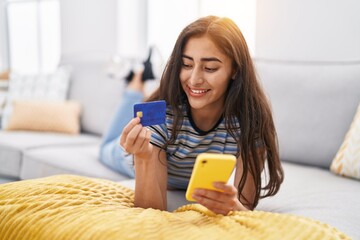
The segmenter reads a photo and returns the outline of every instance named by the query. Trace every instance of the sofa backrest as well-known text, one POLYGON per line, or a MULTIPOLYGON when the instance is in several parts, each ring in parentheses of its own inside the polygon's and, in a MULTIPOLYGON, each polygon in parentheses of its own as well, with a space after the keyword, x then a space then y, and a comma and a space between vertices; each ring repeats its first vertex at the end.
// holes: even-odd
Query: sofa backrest
POLYGON ((356 108, 360 101, 360 16, 358 12, 360 2, 355 0, 347 0, 343 1, 329 0, 308 1, 298 0, 291 1, 283 0, 258 0, 256 18, 256 64, 259 75, 272 102, 276 125, 278 132, 280 152, 282 160, 328 168, 332 160, 340 146, 354 116, 356 108))
POLYGON ((271 102, 279 140, 280 156, 282 160, 328 168, 331 162, 339 148, 354 116, 357 107, 360 102, 360 63, 356 64, 328 64, 314 63, 310 64, 304 63, 273 61, 257 60, 256 65, 258 74, 271 102))
POLYGON ((125 86, 125 82, 119 79, 110 78, 107 74, 107 66, 105 61, 102 62, 98 61, 80 61, 78 62, 71 62, 61 63, 64 65, 71 65, 72 70, 69 93, 69 98, 80 102, 82 107, 81 122, 81 128, 82 132, 92 133, 99 135, 103 134, 110 122, 115 110, 121 99, 122 93, 125 86))

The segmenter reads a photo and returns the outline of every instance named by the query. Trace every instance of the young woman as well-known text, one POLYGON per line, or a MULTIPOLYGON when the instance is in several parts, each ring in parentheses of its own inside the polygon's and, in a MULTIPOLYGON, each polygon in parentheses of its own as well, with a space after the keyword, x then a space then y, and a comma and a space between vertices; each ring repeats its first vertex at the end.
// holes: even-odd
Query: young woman
MULTIPOLYGON (((198 202, 214 212, 225 215, 232 211, 251 210, 255 208, 260 198, 275 195, 284 179, 278 153, 276 133, 269 104, 257 79, 252 61, 244 38, 235 23, 227 18, 208 16, 197 20, 186 27, 179 36, 161 79, 160 86, 147 101, 165 99, 167 104, 166 124, 142 128, 139 118, 134 118, 124 127, 120 137, 116 138, 125 151, 133 155, 136 181, 135 192, 135 206, 165 210, 167 206, 166 192, 167 188, 186 189, 192 170, 196 156, 203 152, 234 154, 237 158, 234 184, 214 183, 215 187, 224 192, 198 189, 193 196, 198 202), (262 176, 269 177, 262 182, 262 176)), ((129 170, 124 171, 124 153, 119 146, 117 152, 111 151, 114 156, 118 153, 117 161, 123 164, 117 169, 121 171, 134 173, 129 170)))

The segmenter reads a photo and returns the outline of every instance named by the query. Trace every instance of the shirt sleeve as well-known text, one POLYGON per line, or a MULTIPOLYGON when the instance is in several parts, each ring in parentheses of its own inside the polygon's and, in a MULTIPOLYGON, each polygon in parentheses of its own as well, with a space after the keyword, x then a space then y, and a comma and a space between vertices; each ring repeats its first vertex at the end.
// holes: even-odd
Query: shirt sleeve
POLYGON ((164 149, 165 144, 168 140, 168 132, 165 124, 161 124, 161 125, 148 126, 148 128, 151 132, 151 138, 150 143, 162 149, 164 149))

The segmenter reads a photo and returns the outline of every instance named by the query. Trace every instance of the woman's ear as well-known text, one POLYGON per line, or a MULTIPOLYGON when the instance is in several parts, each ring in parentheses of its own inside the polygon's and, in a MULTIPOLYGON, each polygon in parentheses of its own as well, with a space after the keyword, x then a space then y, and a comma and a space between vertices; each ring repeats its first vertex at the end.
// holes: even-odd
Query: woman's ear
POLYGON ((236 76, 238 71, 236 70, 234 70, 232 75, 232 79, 235 79, 236 76))

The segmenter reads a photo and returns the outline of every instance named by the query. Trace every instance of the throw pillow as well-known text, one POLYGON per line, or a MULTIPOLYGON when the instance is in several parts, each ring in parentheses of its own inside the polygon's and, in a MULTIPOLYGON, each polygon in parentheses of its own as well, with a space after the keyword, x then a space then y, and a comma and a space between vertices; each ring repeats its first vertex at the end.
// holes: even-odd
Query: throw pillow
POLYGON ((20 101, 14 101, 13 106, 13 112, 9 120, 6 130, 21 130, 38 131, 55 132, 71 134, 78 134, 80 129, 80 107, 79 103, 72 101, 63 102, 55 101, 42 101, 30 100, 24 101, 18 100, 20 101))
POLYGON ((71 69, 67 66, 62 66, 57 69, 54 73, 50 74, 26 75, 20 75, 15 73, 11 73, 10 75, 8 91, 6 102, 2 116, 2 123, 1 125, 3 129, 7 129, 8 122, 13 110, 12 106, 13 100, 59 100, 63 101, 66 99, 69 86, 70 78, 70 71, 71 69))
POLYGON ((336 155, 330 167, 331 171, 337 174, 353 178, 360 179, 360 103, 352 123, 349 130, 346 135, 344 141, 336 155))

